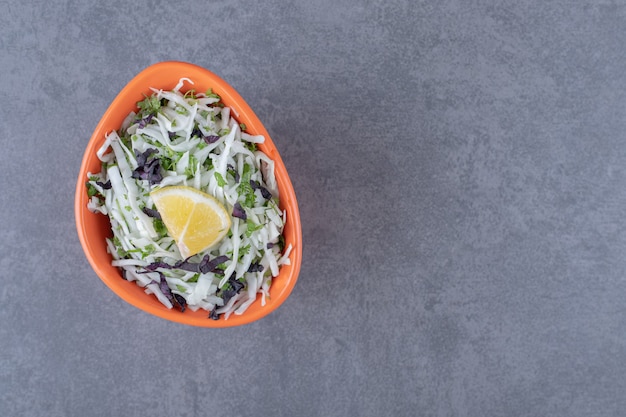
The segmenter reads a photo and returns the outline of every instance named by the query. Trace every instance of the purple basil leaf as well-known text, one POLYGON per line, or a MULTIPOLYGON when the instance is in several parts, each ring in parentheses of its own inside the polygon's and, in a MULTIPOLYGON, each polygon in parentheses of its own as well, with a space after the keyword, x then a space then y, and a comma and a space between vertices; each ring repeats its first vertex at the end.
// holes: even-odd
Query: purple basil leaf
POLYGON ((186 309, 186 301, 184 297, 178 294, 173 294, 173 296, 176 302, 180 307, 180 309, 181 313, 185 311, 186 309))
POLYGON ((204 136, 198 127, 196 127, 192 130, 191 137, 197 137, 201 138, 204 136))
POLYGON ((220 296, 224 301, 224 305, 226 305, 232 297, 233 297, 238 293, 231 287, 226 288, 228 289, 221 290, 219 291, 218 296, 220 296))
POLYGON ((254 262, 249 266, 248 271, 249 272, 253 273, 254 272, 262 272, 264 269, 263 265, 257 262, 254 262))
POLYGON ((164 262, 158 261, 156 262, 150 263, 150 264, 145 267, 144 267, 148 272, 152 272, 157 270, 159 268, 167 269, 171 269, 174 267, 164 262))
POLYGON ((141 153, 135 150, 136 160, 139 167, 143 167, 146 163, 150 156, 154 155, 153 154, 159 152, 154 148, 148 148, 145 152, 141 153))
POLYGON ((160 172, 160 162, 158 159, 154 159, 154 160, 144 166, 144 171, 142 174, 143 179, 147 179, 151 185, 159 184, 163 178, 160 172))
POLYGON ((199 264, 197 263, 190 262, 186 260, 182 261, 180 261, 176 263, 173 267, 174 268, 196 273, 199 272, 199 264))
POLYGON ((149 124, 152 119, 154 115, 152 114, 150 114, 144 118, 140 120, 138 128, 144 128, 145 126, 149 124))
POLYGON ((101 187, 101 188, 106 190, 107 189, 111 189, 112 185, 110 180, 109 180, 105 183, 98 181, 96 181, 96 184, 101 187))
POLYGON ((156 158, 153 158, 150 162, 146 163, 143 168, 144 172, 151 173, 149 174, 154 174, 158 173, 160 166, 160 159, 156 158))
POLYGON ((245 211, 242 207, 238 201, 233 207, 232 215, 243 220, 247 220, 247 215, 245 211))
POLYGON ((214 260, 209 260, 209 256, 207 254, 201 262, 199 266, 200 273, 217 272, 217 266, 229 260, 230 258, 224 255, 219 256, 213 259, 214 260))
POLYGON ((213 259, 212 263, 216 266, 230 260, 230 258, 224 254, 213 259))
POLYGON ((236 183, 239 183, 240 181, 240 176, 239 174, 231 164, 228 164, 227 167, 227 171, 232 174, 234 178, 236 183))
POLYGON ((220 138, 220 137, 215 135, 211 135, 209 136, 204 136, 203 139, 207 144, 211 144, 217 142, 220 138))
POLYGON ((200 263, 189 262, 188 260, 180 261, 176 262, 173 266, 161 261, 154 262, 146 266, 144 271, 141 273, 155 272, 158 268, 169 269, 178 269, 196 273, 200 272, 203 273, 212 272, 216 273, 221 272, 223 275, 223 271, 216 266, 229 260, 230 258, 224 255, 216 257, 212 260, 209 260, 209 255, 206 255, 200 263))
POLYGON ((163 178, 161 174, 159 173, 154 173, 156 174, 152 174, 149 178, 149 181, 151 185, 159 184, 162 180, 163 178))
POLYGON ((272 196, 270 192, 258 182, 253 180, 250 180, 250 184, 253 190, 255 190, 259 189, 263 197, 267 200, 271 199, 272 196))
POLYGON ((219 320, 219 314, 217 314, 217 307, 216 307, 210 312, 209 317, 209 318, 215 320, 219 320))
POLYGON ((132 178, 144 180, 148 180, 151 185, 160 183, 163 178, 160 172, 160 159, 151 156, 159 151, 153 148, 149 148, 143 153, 136 152, 136 159, 138 166, 132 173, 132 178))
POLYGON ((144 207, 142 210, 144 213, 150 217, 155 218, 161 220, 161 216, 159 212, 157 210, 151 209, 147 207, 144 207))
POLYGON ((237 294, 235 290, 229 288, 229 289, 222 291, 222 297, 224 301, 224 305, 226 305, 228 303, 231 298, 237 294))
POLYGON ((235 292, 238 293, 244 288, 244 284, 235 278, 235 273, 233 273, 229 279, 228 281, 229 283, 232 287, 235 292))
POLYGON ((204 273, 205 273, 209 272, 209 268, 210 268, 208 265, 210 260, 210 256, 209 255, 205 255, 202 259, 198 265, 198 268, 199 272, 204 273))
POLYGON ((165 296, 172 302, 174 301, 173 295, 164 275, 165 274, 163 274, 159 272, 160 279, 159 286, 160 289, 165 296))
POLYGON ((271 193, 268 189, 264 187, 260 187, 260 190, 263 197, 267 200, 271 199, 272 198, 272 194, 271 193))
POLYGON ((224 290, 218 290, 218 294, 224 301, 225 306, 231 298, 237 294, 244 288, 244 284, 239 281, 235 278, 235 273, 233 273, 228 280, 228 288, 224 290))

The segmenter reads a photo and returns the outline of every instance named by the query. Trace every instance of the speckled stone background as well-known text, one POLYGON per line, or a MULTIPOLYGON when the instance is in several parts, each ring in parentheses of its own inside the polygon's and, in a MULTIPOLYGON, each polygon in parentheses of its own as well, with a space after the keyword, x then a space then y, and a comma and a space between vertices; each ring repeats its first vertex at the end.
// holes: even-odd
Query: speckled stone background
POLYGON ((381 1, 321 0, 244 2, 184 1, 0 1, 0 416, 626 416, 626 41, 626 3, 613 1, 381 1), (73 196, 80 160, 91 132, 117 92, 143 68, 163 60, 185 60, 216 72, 239 91, 266 125, 290 172, 303 216, 304 256, 300 278, 288 302, 266 319, 244 327, 220 330, 186 327, 149 316, 115 297, 91 270, 78 243, 73 214, 73 196))

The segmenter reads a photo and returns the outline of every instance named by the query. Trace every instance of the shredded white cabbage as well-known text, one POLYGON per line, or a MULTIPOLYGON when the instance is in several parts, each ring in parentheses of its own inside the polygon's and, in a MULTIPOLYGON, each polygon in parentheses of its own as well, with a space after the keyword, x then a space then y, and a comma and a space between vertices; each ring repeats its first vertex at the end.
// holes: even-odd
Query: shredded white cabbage
POLYGON ((265 140, 263 136, 247 134, 233 116, 237 113, 222 105, 219 97, 211 92, 182 94, 181 90, 186 83, 193 84, 191 80, 183 78, 172 91, 152 89, 153 95, 140 103, 140 111, 128 115, 118 132, 110 132, 96 155, 102 162, 101 173, 88 173, 89 211, 109 216, 113 235, 106 243, 113 258, 112 264, 123 270, 124 279, 135 282, 169 308, 188 308, 193 311, 206 310, 213 319, 221 315, 226 319, 232 314, 242 315, 261 293, 261 303, 265 306, 273 276, 277 276, 281 265, 289 264, 290 246, 283 249, 282 233, 287 213, 279 209, 279 196, 274 171, 274 161, 255 147, 265 140), (184 185, 196 188, 215 196, 231 212, 237 208, 245 213, 245 219, 233 215, 230 233, 217 247, 183 260, 174 241, 167 233, 162 223, 149 210, 156 210, 149 194, 154 189, 173 185, 184 185), (188 265, 199 265, 208 255, 208 260, 225 256, 227 260, 210 272, 172 267, 185 260, 188 265), (156 157, 158 164, 157 169, 148 170, 156 157))

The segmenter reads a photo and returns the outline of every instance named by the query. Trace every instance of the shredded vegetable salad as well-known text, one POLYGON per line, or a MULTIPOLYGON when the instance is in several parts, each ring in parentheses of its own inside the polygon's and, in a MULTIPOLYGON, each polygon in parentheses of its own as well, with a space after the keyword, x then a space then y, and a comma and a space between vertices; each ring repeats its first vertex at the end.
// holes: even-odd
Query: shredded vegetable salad
POLYGON ((242 314, 261 295, 261 304, 265 305, 273 277, 277 276, 281 265, 290 263, 291 244, 286 248, 282 234, 287 214, 279 208, 279 194, 272 160, 256 147, 265 140, 263 136, 248 134, 244 125, 237 122, 235 112, 223 104, 219 96, 210 90, 205 92, 181 91, 185 83, 194 84, 190 79, 182 79, 172 91, 152 89, 152 94, 139 103, 139 111, 130 113, 118 131, 109 132, 97 155, 102 162, 101 173, 88 173, 87 186, 89 210, 109 217, 113 234, 106 242, 113 259, 112 264, 121 269, 123 278, 134 282, 169 308, 205 310, 212 319, 227 318, 232 314, 242 314), (214 247, 186 259, 182 258, 174 239, 170 237, 150 196, 150 192, 158 188, 176 185, 190 186, 213 196, 231 213, 231 227, 226 237, 214 247))

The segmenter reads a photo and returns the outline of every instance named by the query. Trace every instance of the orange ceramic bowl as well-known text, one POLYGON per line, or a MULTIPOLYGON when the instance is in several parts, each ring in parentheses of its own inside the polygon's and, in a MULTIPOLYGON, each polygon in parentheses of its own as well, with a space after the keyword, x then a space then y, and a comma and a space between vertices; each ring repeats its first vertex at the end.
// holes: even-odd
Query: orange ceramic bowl
MULTIPOLYGON (((151 66, 142 71, 124 87, 104 114, 87 145, 79 172, 75 197, 75 217, 78 235, 88 261, 102 281, 115 293, 125 301, 146 312, 171 321, 200 327, 230 327, 251 323, 268 315, 282 304, 290 294, 297 280, 301 264, 302 250, 302 236, 299 212, 295 193, 287 171, 278 152, 267 131, 244 99, 226 82, 208 70, 184 62, 163 62, 151 66), (275 173, 280 195, 280 207, 287 212, 284 236, 286 245, 292 244, 291 264, 282 266, 278 276, 274 278, 265 306, 261 306, 260 298, 241 315, 231 314, 228 319, 211 320, 203 309, 196 312, 188 310, 182 313, 177 309, 167 309, 152 295, 148 295, 136 284, 123 279, 119 270, 111 265, 111 257, 107 250, 105 238, 112 235, 108 216, 91 213, 87 208, 88 197, 85 184, 88 172, 100 172, 101 164, 95 152, 103 145, 106 133, 119 129, 125 117, 132 111, 138 111, 136 103, 151 93, 150 87, 164 90, 173 89, 181 78, 188 78, 194 82, 193 88, 197 91, 205 91, 210 88, 221 97, 224 104, 234 110, 236 120, 245 124, 249 133, 265 136, 265 142, 258 147, 275 161, 275 173)), ((190 88, 187 82, 184 87, 190 88)))

